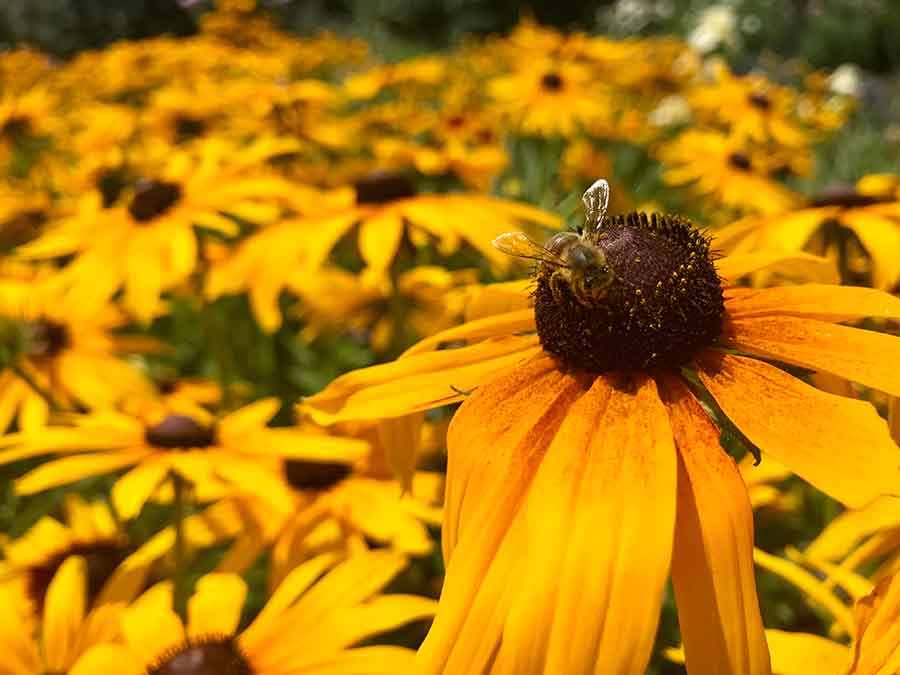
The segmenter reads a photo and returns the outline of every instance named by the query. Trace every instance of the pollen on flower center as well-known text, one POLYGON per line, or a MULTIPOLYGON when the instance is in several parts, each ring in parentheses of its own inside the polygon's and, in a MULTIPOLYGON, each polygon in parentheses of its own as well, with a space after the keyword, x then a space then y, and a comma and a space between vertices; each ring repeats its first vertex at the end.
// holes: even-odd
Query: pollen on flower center
POLYGON ((151 179, 142 179, 137 182, 134 195, 128 207, 129 212, 134 219, 139 222, 148 222, 162 215, 172 208, 181 199, 182 193, 179 184, 151 179))
POLYGON ((181 448, 204 447, 212 445, 216 442, 216 433, 214 428, 201 425, 191 417, 177 414, 170 414, 157 424, 147 429, 145 433, 145 441, 152 446, 163 448, 181 448))
POLYGON ((400 199, 412 197, 417 194, 416 189, 411 180, 402 174, 382 171, 376 171, 361 179, 355 183, 356 201, 358 205, 385 203, 400 199))
POLYGON ((232 636, 210 636, 203 638, 190 640, 159 659, 157 663, 148 669, 148 675, 253 675, 253 669, 232 636))
POLYGON ((708 240, 685 218, 656 214, 632 213, 625 216, 606 217, 589 243, 600 249, 605 257, 604 272, 611 275, 610 283, 600 295, 586 299, 573 291, 568 278, 561 283, 559 275, 570 273, 547 265, 540 266, 536 275, 535 320, 542 347, 573 369, 595 373, 677 367, 687 362, 700 350, 711 344, 720 335, 724 308, 722 287, 711 257, 708 240))
POLYGON ((57 355, 70 345, 70 335, 66 326, 56 322, 44 319, 26 323, 24 328, 25 340, 25 349, 28 355, 37 358, 50 358, 57 355))
POLYGON ((333 486, 348 477, 352 472, 352 468, 346 464, 335 462, 318 462, 299 460, 287 460, 284 467, 285 477, 290 485, 298 489, 315 490, 322 490, 333 486))
POLYGON ((555 72, 549 72, 542 76, 541 83, 544 89, 551 91, 558 91, 562 89, 564 82, 561 76, 555 72))
POLYGON ((28 567, 25 575, 27 594, 34 603, 38 613, 42 611, 48 587, 59 569, 68 557, 75 555, 83 557, 87 568, 87 590, 89 599, 97 597, 104 585, 119 565, 127 557, 128 549, 124 540, 112 539, 74 544, 44 560, 28 567))

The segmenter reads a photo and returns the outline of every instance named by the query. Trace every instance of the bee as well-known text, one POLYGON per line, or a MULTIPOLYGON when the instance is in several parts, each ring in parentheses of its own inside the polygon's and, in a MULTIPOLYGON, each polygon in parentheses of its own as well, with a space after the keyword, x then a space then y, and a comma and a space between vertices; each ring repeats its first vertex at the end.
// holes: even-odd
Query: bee
POLYGON ((582 232, 561 232, 554 235, 542 246, 523 233, 519 232, 504 233, 493 240, 492 244, 499 250, 509 255, 538 262, 537 275, 549 274, 549 286, 555 302, 561 302, 563 287, 567 287, 578 302, 587 307, 595 306, 604 297, 615 279, 615 274, 608 264, 604 251, 598 244, 607 234, 598 232, 608 207, 609 197, 609 186, 606 180, 599 179, 583 195, 586 218, 582 232))

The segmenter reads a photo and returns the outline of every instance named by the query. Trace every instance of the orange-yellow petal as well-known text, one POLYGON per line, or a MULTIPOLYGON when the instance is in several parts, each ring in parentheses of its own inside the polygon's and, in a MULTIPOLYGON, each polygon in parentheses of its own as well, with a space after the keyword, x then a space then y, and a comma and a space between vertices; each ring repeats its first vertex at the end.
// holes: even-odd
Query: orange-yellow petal
POLYGON ((726 292, 726 311, 732 319, 775 315, 782 316, 791 316, 835 322, 839 322, 870 317, 900 319, 900 299, 885 292, 869 288, 820 284, 807 284, 803 285, 776 287, 756 290, 730 289, 726 292))
POLYGON ((536 337, 515 337, 511 336, 486 340, 473 346, 416 355, 352 372, 338 378, 321 392, 304 400, 302 410, 307 412, 319 424, 331 424, 345 420, 358 420, 396 417, 462 400, 468 392, 478 387, 495 374, 511 367, 526 358, 540 352, 536 337))
POLYGON ((728 673, 732 675, 770 674, 769 656, 758 603, 753 560, 753 517, 746 487, 734 462, 720 446, 718 430, 685 386, 673 378, 668 378, 662 387, 679 456, 678 499, 672 571, 681 632, 689 671, 695 673, 728 673))
POLYGON ((856 632, 853 651, 853 661, 847 675, 891 675, 900 671, 900 574, 896 574, 880 582, 869 596, 857 603, 855 615, 856 623, 856 632))
POLYGON ((829 259, 802 252, 768 250, 728 256, 716 262, 717 273, 728 282, 735 282, 747 275, 764 270, 781 274, 805 281, 816 281, 822 283, 841 283, 833 261, 829 259))
POLYGON ((187 631, 189 636, 197 638, 210 635, 233 635, 238 626, 247 592, 247 585, 238 575, 212 573, 204 576, 197 583, 195 592, 188 602, 188 620, 187 631))
POLYGON ((783 316, 770 316, 734 320, 727 323, 723 336, 726 345, 748 353, 820 371, 824 371, 900 397, 900 338, 887 334, 806 318, 783 316))
POLYGON ((770 650, 772 665, 772 670, 775 675, 810 675, 814 674, 831 675, 841 675, 850 659, 850 651, 847 646, 813 634, 790 632, 778 630, 767 630, 766 635, 770 650))
POLYGON ((42 622, 44 655, 47 667, 50 672, 65 672, 75 660, 78 635, 84 621, 86 598, 87 565, 83 557, 71 556, 62 563, 49 585, 47 590, 42 622))
POLYGON ((771 365, 749 358, 707 351, 697 365, 698 375, 729 419, 764 453, 769 454, 819 489, 850 506, 861 507, 881 495, 900 493, 900 465, 897 447, 889 436, 886 423, 869 403, 824 393, 771 365))
POLYGON ((415 344, 404 353, 404 357, 436 349, 440 344, 464 340, 472 342, 492 337, 535 331, 534 311, 531 307, 502 314, 492 315, 451 328, 431 336, 415 344))
POLYGON ((62 485, 66 485, 85 478, 109 473, 137 463, 151 454, 150 450, 129 450, 124 451, 72 456, 50 461, 29 472, 15 482, 15 489, 18 494, 31 494, 62 485))

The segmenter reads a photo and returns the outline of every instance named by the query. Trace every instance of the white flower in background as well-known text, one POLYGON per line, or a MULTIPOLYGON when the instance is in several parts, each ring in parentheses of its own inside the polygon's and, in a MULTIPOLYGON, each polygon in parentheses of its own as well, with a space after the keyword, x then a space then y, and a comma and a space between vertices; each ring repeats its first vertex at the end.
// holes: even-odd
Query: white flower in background
POLYGON ((685 98, 677 94, 673 94, 665 97, 648 116, 649 123, 655 126, 669 126, 687 124, 691 119, 691 110, 685 98))
POLYGON ((735 45, 737 37, 737 18, 733 8, 725 5, 714 5, 703 10, 697 26, 693 29, 688 37, 688 42, 699 51, 703 53, 711 52, 721 45, 735 45))
POLYGON ((850 63, 846 63, 839 66, 827 79, 827 85, 829 90, 834 93, 857 98, 860 96, 862 89, 862 74, 860 69, 857 65, 850 63))

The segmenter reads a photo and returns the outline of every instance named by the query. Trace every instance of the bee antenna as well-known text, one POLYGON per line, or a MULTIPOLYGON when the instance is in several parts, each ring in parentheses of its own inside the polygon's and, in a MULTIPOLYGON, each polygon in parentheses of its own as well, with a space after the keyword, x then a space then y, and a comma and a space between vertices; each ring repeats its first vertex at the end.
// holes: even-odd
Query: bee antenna
POLYGON ((608 208, 610 191, 608 182, 604 179, 599 179, 592 184, 585 192, 582 199, 584 206, 586 215, 585 229, 592 231, 596 230, 602 222, 608 208))

